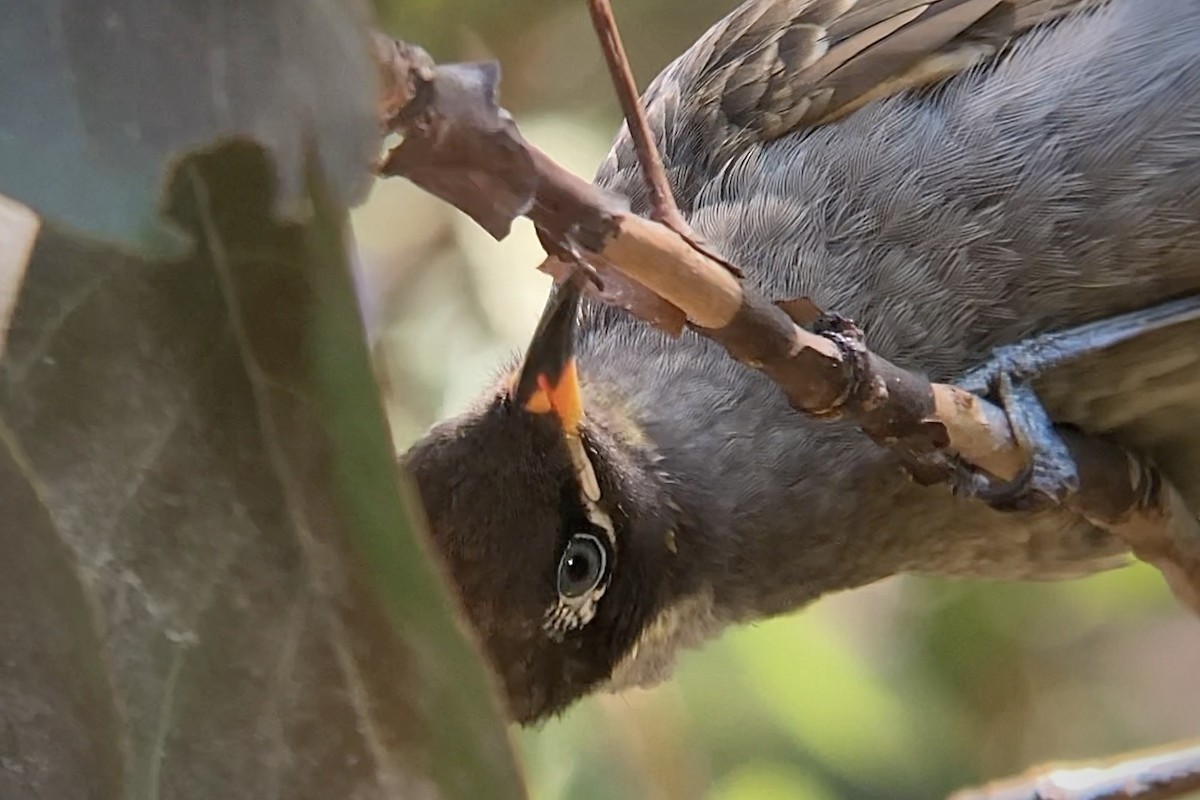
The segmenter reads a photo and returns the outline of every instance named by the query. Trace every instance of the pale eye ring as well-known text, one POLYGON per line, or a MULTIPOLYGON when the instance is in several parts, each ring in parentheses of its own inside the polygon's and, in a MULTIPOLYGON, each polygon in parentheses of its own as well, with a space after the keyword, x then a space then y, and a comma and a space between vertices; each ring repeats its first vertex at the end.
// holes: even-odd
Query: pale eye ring
POLYGON ((607 564, 607 553, 599 538, 589 533, 576 533, 570 538, 560 558, 557 577, 557 590, 562 597, 572 599, 581 597, 595 590, 605 575, 607 564))

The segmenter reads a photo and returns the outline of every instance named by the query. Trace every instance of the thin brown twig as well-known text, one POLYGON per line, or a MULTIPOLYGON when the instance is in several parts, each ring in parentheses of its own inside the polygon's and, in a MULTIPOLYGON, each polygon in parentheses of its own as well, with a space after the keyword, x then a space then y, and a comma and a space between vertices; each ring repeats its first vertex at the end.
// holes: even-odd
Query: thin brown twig
POLYGON ((609 0, 588 0, 588 7, 613 84, 646 182, 650 192, 653 218, 670 226, 683 235, 690 230, 676 203, 666 175, 664 165, 638 98, 638 92, 609 0))

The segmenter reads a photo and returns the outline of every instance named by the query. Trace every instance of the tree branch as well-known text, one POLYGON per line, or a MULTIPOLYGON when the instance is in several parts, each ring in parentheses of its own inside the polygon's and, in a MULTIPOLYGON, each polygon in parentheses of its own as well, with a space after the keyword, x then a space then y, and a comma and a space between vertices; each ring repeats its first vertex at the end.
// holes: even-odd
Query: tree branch
MULTIPOLYGON (((1012 480, 1028 468, 1032 455, 1019 444, 1002 409, 954 385, 933 383, 868 351, 857 328, 846 319, 824 316, 808 301, 774 303, 752 291, 729 268, 682 232, 631 213, 625 199, 573 175, 525 140, 495 98, 500 69, 494 64, 435 65, 420 48, 384 39, 379 46, 386 74, 383 120, 387 129, 404 137, 378 167, 383 176, 403 176, 463 210, 497 238, 504 237, 518 214, 532 219, 552 256, 542 267, 560 274, 565 262, 580 260, 597 268, 606 283, 613 274, 630 279, 599 291, 600 297, 674 333, 685 319, 697 332, 721 344, 736 360, 773 378, 794 408, 813 417, 851 420, 878 444, 900 452, 915 479, 927 484, 949 479, 955 456, 1002 480, 1012 480), (820 319, 823 323, 813 332, 802 327, 820 319)), ((1138 556, 1160 567, 1180 601, 1200 614, 1200 524, 1160 472, 1118 446, 1062 431, 1080 464, 1080 490, 1066 500, 1067 507, 1125 540, 1138 556)), ((624 103, 633 109, 630 132, 645 126, 637 104, 624 103)), ((661 172, 661 164, 652 155, 642 164, 650 175, 661 172)))
POLYGON ((1200 790, 1200 742, 1189 742, 1134 754, 1127 754, 1099 762, 1086 762, 1038 767, 1018 777, 995 782, 982 787, 961 790, 952 795, 948 800, 1170 800, 1200 790))

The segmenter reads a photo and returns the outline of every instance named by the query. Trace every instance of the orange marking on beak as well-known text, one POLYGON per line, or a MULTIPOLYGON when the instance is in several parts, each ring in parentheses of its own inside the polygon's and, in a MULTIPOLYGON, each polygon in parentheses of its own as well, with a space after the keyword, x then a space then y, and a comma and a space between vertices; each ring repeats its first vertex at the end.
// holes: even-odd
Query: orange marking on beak
POLYGON ((537 378, 538 388, 525 403, 524 408, 532 413, 547 413, 554 412, 560 420, 565 431, 573 433, 577 431, 583 417, 582 400, 575 359, 571 357, 565 366, 556 383, 552 383, 549 375, 539 374, 537 378))

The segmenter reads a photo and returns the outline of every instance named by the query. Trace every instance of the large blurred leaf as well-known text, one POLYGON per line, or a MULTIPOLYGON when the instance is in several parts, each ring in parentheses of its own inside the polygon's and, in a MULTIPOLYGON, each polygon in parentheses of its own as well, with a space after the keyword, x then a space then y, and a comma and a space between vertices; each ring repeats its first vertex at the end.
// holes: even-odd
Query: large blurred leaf
POLYGON ((313 143, 338 201, 346 203, 366 190, 366 168, 379 149, 374 110, 376 79, 353 3, 339 0, 5 0, 0 37, 0 190, 54 220, 128 244, 165 246, 172 242, 155 209, 169 161, 185 152, 233 136, 249 136, 269 148, 281 178, 281 209, 293 212, 303 193, 303 155, 306 139, 313 143))
POLYGON ((0 641, 5 647, 0 663, 0 798, 83 797, 82 790, 92 786, 96 797, 118 797, 127 742, 120 725, 98 631, 96 612, 68 548, 60 538, 7 431, 0 428, 0 506, 5 518, 0 539, 4 555, 0 560, 0 641))
POLYGON ((475 652, 452 620, 453 607, 409 523, 397 485, 391 445, 370 369, 342 240, 345 215, 316 192, 308 225, 277 225, 269 212, 273 177, 261 149, 238 145, 183 165, 170 196, 170 213, 200 243, 197 256, 173 265, 137 260, 48 231, 35 249, 0 372, 0 422, 5 428, 0 464, 4 566, 0 571, 0 645, 6 725, 0 725, 0 771, 17 777, 13 792, 0 781, 0 797, 221 799, 516 798, 521 792, 507 737, 475 652))

